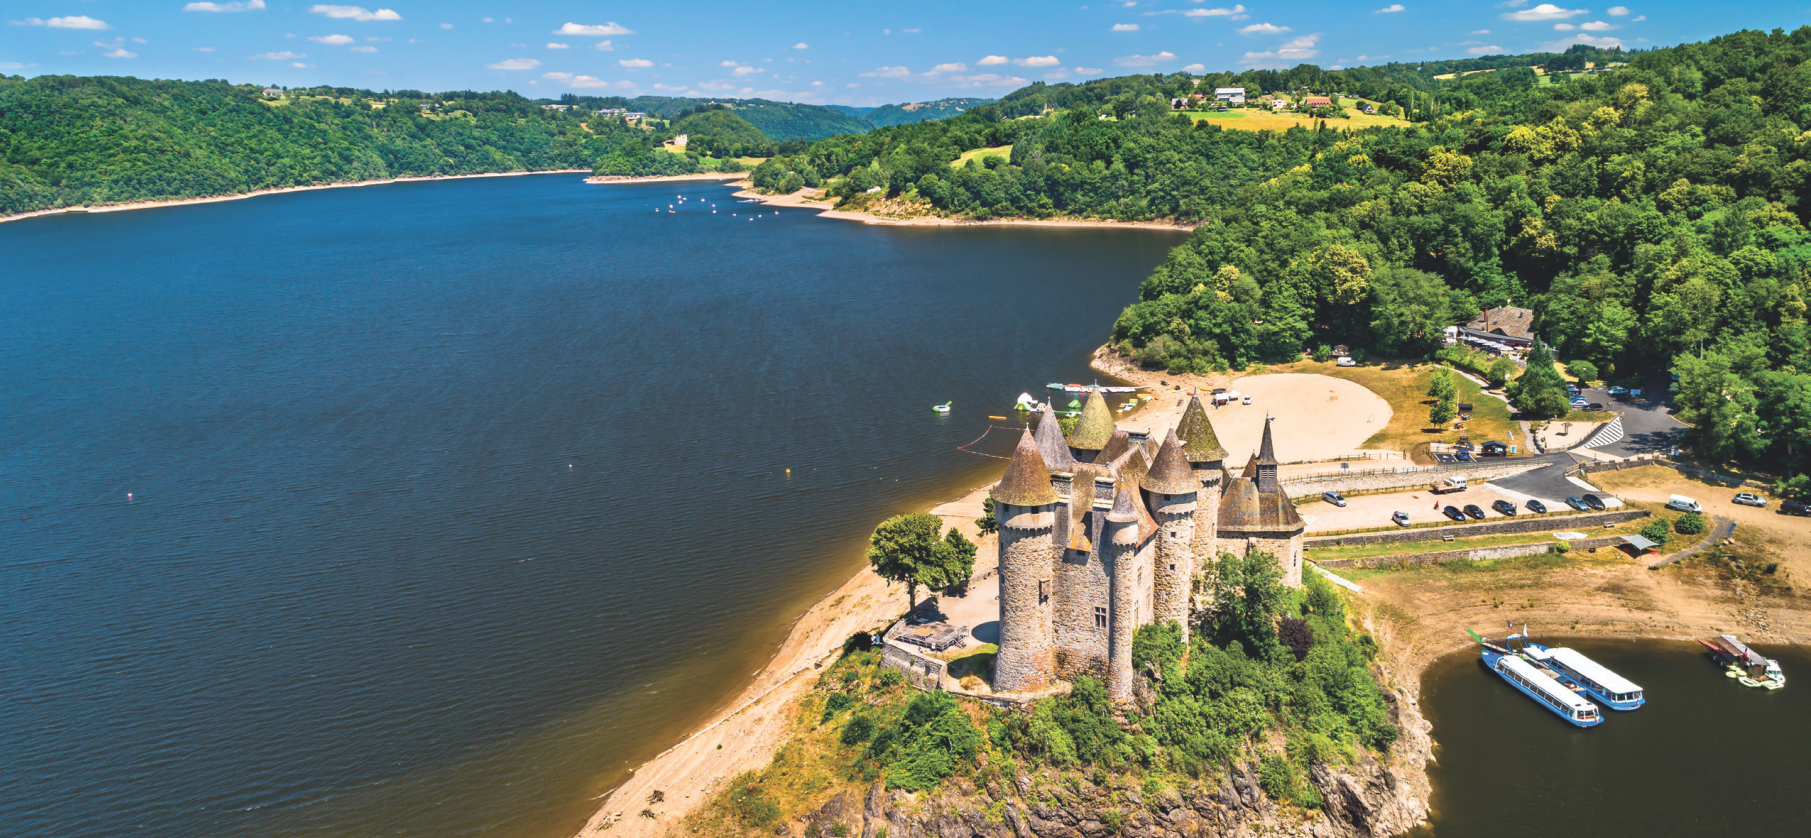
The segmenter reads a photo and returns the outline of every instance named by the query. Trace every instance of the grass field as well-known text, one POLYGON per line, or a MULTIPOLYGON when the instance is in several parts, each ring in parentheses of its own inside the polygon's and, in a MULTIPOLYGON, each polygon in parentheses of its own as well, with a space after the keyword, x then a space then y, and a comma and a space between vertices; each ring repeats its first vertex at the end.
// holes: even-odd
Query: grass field
POLYGON ((964 166, 971 160, 979 160, 986 157, 997 156, 1009 161, 1013 147, 1011 144, 997 147, 975 149, 965 152, 950 164, 953 168, 959 168, 964 166))
MULTIPOLYGON (((1306 558, 1316 561, 1351 559, 1370 559, 1384 556, 1407 555, 1535 543, 1550 543, 1556 545, 1566 543, 1545 532, 1535 532, 1461 538, 1449 542, 1438 539, 1425 541, 1308 548, 1306 558)), ((1624 535, 1636 533, 1652 519, 1636 519, 1607 529, 1600 526, 1574 530, 1594 538, 1611 535, 1624 535)), ((1563 516, 1556 516, 1553 531, 1562 532, 1569 531, 1563 516)))
MULTIPOLYGON (((1312 128, 1315 121, 1311 116, 1255 109, 1234 109, 1224 113, 1205 111, 1178 111, 1197 121, 1210 120, 1225 128, 1254 131, 1267 130, 1284 131, 1294 127, 1312 128)), ((1380 115, 1368 115, 1350 110, 1351 118, 1343 120, 1335 119, 1325 120, 1330 128, 1355 128, 1408 125, 1407 121, 1380 115)))

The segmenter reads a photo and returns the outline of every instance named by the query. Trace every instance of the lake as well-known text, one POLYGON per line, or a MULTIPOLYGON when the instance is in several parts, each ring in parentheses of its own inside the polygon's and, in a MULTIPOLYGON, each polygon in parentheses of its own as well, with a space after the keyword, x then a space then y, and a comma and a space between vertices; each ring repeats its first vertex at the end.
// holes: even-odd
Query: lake
MULTIPOLYGON (((568 175, 433 182, 308 192, 170 209, 51 217, 0 226, 0 581, 0 822, 6 835, 567 836, 581 827, 602 794, 729 699, 771 655, 793 618, 859 567, 866 534, 886 515, 924 509, 998 473, 1000 462, 958 451, 1025 392, 1055 380, 1091 380, 1086 358, 1179 235, 1149 230, 872 227, 735 203, 726 187, 700 182, 598 187, 568 175)), ((983 443, 1006 453, 1014 439, 997 431, 983 443)))
POLYGON ((1647 705, 1633 712, 1604 711, 1606 721, 1591 729, 1574 728, 1479 665, 1475 650, 1441 659, 1425 674, 1422 698, 1438 746, 1430 774, 1434 785, 1431 823, 1410 834, 1425 838, 1509 838, 1537 834, 1615 838, 1718 838, 1744 831, 1767 836, 1811 833, 1811 807, 1804 799, 1803 755, 1811 742, 1811 652, 1799 647, 1755 647, 1781 663, 1789 684, 1778 692, 1746 688, 1723 676, 1695 642, 1556 640, 1541 641, 1576 648, 1644 688, 1647 705))

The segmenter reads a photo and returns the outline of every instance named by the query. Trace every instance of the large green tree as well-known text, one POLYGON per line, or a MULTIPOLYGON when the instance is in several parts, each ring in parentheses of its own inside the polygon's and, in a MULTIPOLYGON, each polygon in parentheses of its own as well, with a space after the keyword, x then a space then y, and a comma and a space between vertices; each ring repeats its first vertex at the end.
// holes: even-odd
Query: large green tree
POLYGON ((1571 400, 1563 378, 1555 367, 1551 349, 1537 338, 1528 356, 1526 370, 1508 387, 1511 397, 1524 415, 1533 419, 1549 419, 1566 415, 1570 410, 1571 400))
POLYGON ((916 589, 921 584, 936 590, 962 583, 971 575, 977 547, 953 528, 944 536, 941 519, 926 513, 909 513, 886 519, 873 532, 866 555, 877 575, 891 582, 902 582, 907 586, 909 606, 917 606, 916 589))

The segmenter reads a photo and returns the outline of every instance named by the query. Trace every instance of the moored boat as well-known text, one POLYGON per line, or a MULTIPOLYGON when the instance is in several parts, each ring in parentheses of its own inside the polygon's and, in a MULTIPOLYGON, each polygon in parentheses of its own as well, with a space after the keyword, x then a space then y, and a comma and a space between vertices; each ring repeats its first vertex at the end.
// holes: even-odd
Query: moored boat
POLYGON ((1725 676, 1735 679, 1744 686, 1774 690, 1783 688, 1785 681, 1782 669, 1776 660, 1766 658, 1748 647, 1733 635, 1724 634, 1709 638, 1699 639, 1699 643, 1707 648, 1715 661, 1726 668, 1725 676))
POLYGON ((1555 678, 1518 656, 1487 647, 1482 653, 1482 659, 1487 666, 1511 685, 1569 723, 1582 728, 1592 727, 1602 723, 1602 715, 1597 705, 1575 693, 1555 678))
POLYGON ((1592 698, 1613 709, 1631 711, 1640 708, 1646 702, 1642 688, 1577 651, 1566 647, 1549 647, 1539 643, 1527 642, 1524 647, 1524 654, 1529 658, 1553 670, 1562 680, 1581 688, 1592 698))

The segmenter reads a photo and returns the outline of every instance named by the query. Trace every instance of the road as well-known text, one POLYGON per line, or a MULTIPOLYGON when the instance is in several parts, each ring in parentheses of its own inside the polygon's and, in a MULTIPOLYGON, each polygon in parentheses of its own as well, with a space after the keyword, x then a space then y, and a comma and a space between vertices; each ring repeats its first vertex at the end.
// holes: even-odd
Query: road
POLYGON ((1664 381, 1649 382, 1642 399, 1632 399, 1626 395, 1613 396, 1603 389, 1585 389, 1581 394, 1588 402, 1606 404, 1621 416, 1622 430, 1620 438, 1612 436, 1608 442, 1590 446, 1597 451, 1619 457, 1628 457, 1642 454, 1667 452, 1687 426, 1672 417, 1670 398, 1666 397, 1664 381))

